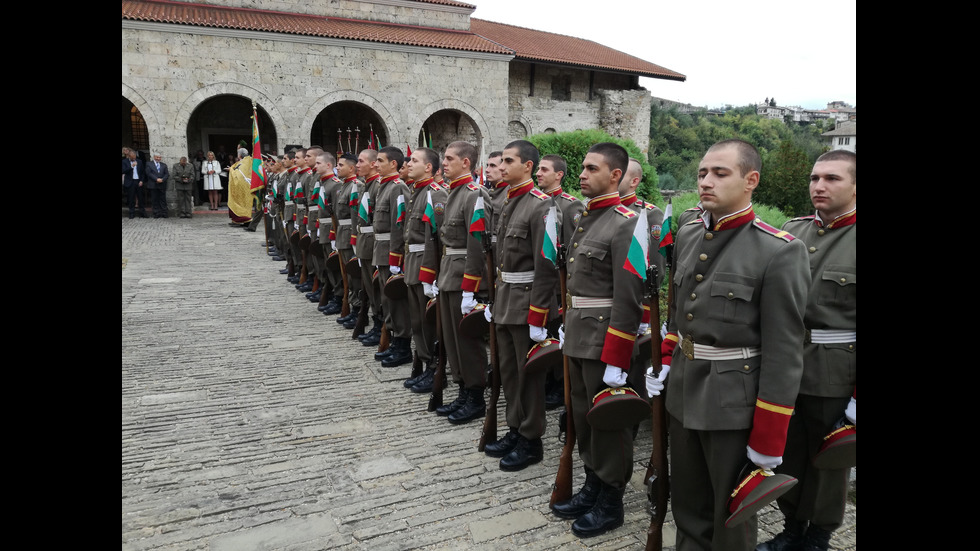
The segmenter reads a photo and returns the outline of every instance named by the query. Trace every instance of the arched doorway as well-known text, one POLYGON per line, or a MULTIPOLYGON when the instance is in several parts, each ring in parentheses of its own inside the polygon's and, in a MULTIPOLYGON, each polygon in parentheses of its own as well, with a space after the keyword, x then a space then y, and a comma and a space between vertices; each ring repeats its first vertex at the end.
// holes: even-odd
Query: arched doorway
MULTIPOLYGON (((208 151, 213 151, 224 167, 233 164, 239 145, 243 143, 248 152, 252 154, 252 100, 238 95, 226 94, 213 97, 201 103, 192 113, 187 124, 187 141, 189 152, 189 161, 202 160, 208 151)), ((256 105, 262 154, 274 154, 277 141, 276 130, 270 117, 261 105, 256 105)), ((200 181, 196 195, 198 201, 207 202, 207 196, 200 181)), ((226 203, 228 189, 227 178, 223 176, 221 201, 226 203)))
MULTIPOLYGON (((150 150, 149 137, 146 121, 136 106, 126 97, 122 97, 121 107, 122 147, 135 149, 139 158, 145 162, 150 159, 150 150)), ((121 200, 123 205, 127 204, 126 192, 121 189, 121 200)), ((136 201, 145 201, 141 194, 136 201)))
POLYGON ((482 151, 482 136, 477 125, 469 115, 456 109, 442 109, 434 113, 427 118, 419 132, 418 146, 429 147, 442 154, 447 146, 454 141, 464 141, 472 144, 482 151))
POLYGON ((390 143, 390 135, 382 119, 373 109, 359 102, 346 100, 330 104, 319 113, 313 123, 311 130, 310 143, 303 146, 320 145, 324 150, 335 154, 353 152, 355 156, 362 150, 369 147, 372 131, 376 140, 375 148, 391 145, 399 145, 390 143))

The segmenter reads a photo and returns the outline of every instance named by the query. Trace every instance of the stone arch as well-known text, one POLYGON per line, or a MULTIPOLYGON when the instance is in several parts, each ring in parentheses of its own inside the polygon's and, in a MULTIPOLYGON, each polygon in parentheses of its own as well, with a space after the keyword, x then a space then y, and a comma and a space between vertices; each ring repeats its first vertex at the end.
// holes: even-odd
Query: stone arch
MULTIPOLYGON (((418 115, 411 122, 408 131, 411 137, 409 143, 419 143, 415 138, 422 130, 425 123, 431 116, 442 111, 453 111, 465 116, 472 122, 478 141, 476 145, 479 151, 482 147, 484 156, 490 151, 489 144, 493 143, 489 125, 480 112, 473 106, 457 99, 443 99, 431 103, 421 108, 418 115)), ((439 148, 449 144, 441 144, 433 143, 434 148, 441 153, 439 148)))
MULTIPOLYGON (((310 135, 321 114, 335 104, 342 102, 353 102, 362 105, 376 114, 381 127, 374 129, 376 134, 379 134, 382 140, 382 145, 394 144, 401 140, 401 136, 397 136, 396 127, 393 116, 390 111, 381 101, 374 97, 359 91, 347 89, 333 91, 322 96, 313 102, 302 119, 300 134, 306 136, 310 135)), ((361 143, 366 145, 370 134, 370 128, 361 128, 361 143)), ((329 142, 325 140, 322 144, 325 148, 329 142)))
MULTIPOLYGON (((269 96, 253 87, 233 82, 221 82, 207 85, 191 93, 178 108, 174 118, 172 132, 177 136, 182 136, 186 139, 186 130, 195 111, 199 106, 208 100, 221 95, 236 95, 250 99, 263 109, 272 121, 279 136, 279 129, 287 129, 284 118, 278 106, 269 96)), ((184 143, 181 149, 187 151, 188 144, 184 143)), ((277 144, 270 144, 275 149, 279 148, 277 144)), ((260 137, 263 130, 260 125, 260 137)))
POLYGON ((132 103, 140 113, 143 118, 146 125, 149 143, 151 148, 159 146, 160 138, 163 134, 163 130, 156 114, 147 101, 134 89, 123 83, 122 86, 122 97, 132 103))

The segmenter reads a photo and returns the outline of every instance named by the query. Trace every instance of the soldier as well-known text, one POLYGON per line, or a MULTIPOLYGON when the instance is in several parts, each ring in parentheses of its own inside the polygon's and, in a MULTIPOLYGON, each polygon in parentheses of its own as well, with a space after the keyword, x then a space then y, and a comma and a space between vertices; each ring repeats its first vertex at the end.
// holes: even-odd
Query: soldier
POLYGON ((472 169, 477 161, 478 152, 473 145, 462 141, 450 143, 444 153, 442 165, 444 180, 449 182, 449 192, 439 236, 443 251, 437 282, 438 306, 441 319, 443 341, 453 381, 459 388, 459 394, 452 402, 436 408, 436 414, 447 417, 450 423, 463 424, 486 415, 484 392, 486 384, 487 349, 482 337, 464 334, 459 330, 462 317, 478 305, 477 293, 485 293, 487 287, 486 264, 483 243, 483 229, 488 225, 492 214, 489 194, 485 188, 475 183, 472 176, 472 169))
POLYGON ((316 205, 310 209, 316 209, 317 218, 313 228, 313 239, 317 240, 320 251, 316 258, 317 276, 320 286, 316 296, 318 307, 330 304, 336 307, 331 312, 336 313, 340 311, 343 289, 339 268, 328 268, 326 260, 333 251, 330 236, 333 231, 333 216, 336 198, 336 191, 343 184, 335 173, 336 158, 332 153, 320 151, 314 165, 318 178, 318 184, 312 200, 316 205))
POLYGON ((337 189, 336 203, 337 226, 330 245, 338 250, 347 280, 349 313, 334 320, 348 329, 353 329, 361 308, 360 292, 362 283, 359 267, 350 261, 355 257, 353 245, 356 241, 354 230, 359 200, 359 184, 357 180, 357 157, 350 153, 346 153, 338 160, 337 175, 342 181, 342 186, 337 189))
POLYGON ((370 307, 371 318, 374 324, 370 331, 356 337, 364 346, 377 346, 380 342, 383 321, 380 308, 380 298, 373 280, 375 270, 373 265, 375 238, 373 224, 374 208, 380 176, 376 167, 377 151, 372 149, 364 149, 359 153, 357 163, 357 175, 364 181, 359 187, 359 201, 358 210, 355 216, 357 235, 355 243, 355 251, 359 262, 362 287, 368 297, 368 304, 361 307, 370 307))
POLYGON ((268 194, 267 198, 268 208, 269 232, 271 244, 269 255, 273 257, 273 261, 285 261, 287 255, 283 229, 282 214, 282 207, 283 203, 281 181, 286 177, 286 170, 283 164, 283 156, 273 156, 270 165, 270 174, 267 181, 268 194))
POLYGON ((172 177, 175 183, 174 185, 177 195, 178 216, 181 218, 191 218, 193 207, 193 194, 196 175, 193 164, 187 162, 187 157, 182 156, 178 164, 173 167, 172 177))
POLYGON ((295 203, 292 199, 294 183, 298 177, 296 174, 297 170, 295 158, 295 151, 290 150, 286 152, 281 161, 284 171, 277 181, 278 200, 280 204, 279 213, 282 237, 277 234, 283 246, 276 248, 287 261, 287 267, 279 272, 286 275, 288 281, 295 273, 295 267, 293 247, 290 238, 294 224, 293 219, 295 212, 295 203))
POLYGON ((441 187, 434 183, 434 173, 440 170, 439 154, 430 148, 420 148, 413 152, 408 162, 406 175, 413 183, 405 232, 406 250, 404 264, 405 280, 407 285, 413 338, 416 352, 420 362, 425 366, 421 373, 404 381, 405 387, 417 393, 431 392, 433 386, 437 351, 434 347, 435 340, 442 337, 436 335, 435 323, 427 321, 426 308, 429 299, 437 294, 432 290, 438 270, 435 248, 437 244, 434 228, 442 226, 447 194, 441 187), (426 212, 429 204, 433 206, 431 214, 426 212))
POLYGON ((309 252, 309 247, 311 231, 315 225, 318 213, 311 217, 310 208, 315 206, 313 198, 313 190, 318 179, 314 171, 316 158, 323 150, 318 146, 312 146, 303 152, 305 166, 299 170, 300 177, 299 186, 294 196, 297 206, 297 218, 299 230, 301 262, 305 255, 305 283, 302 278, 295 287, 298 291, 307 293, 312 291, 316 280, 316 259, 309 252))
POLYGON ((391 343, 387 349, 376 354, 375 359, 381 362, 382 367, 396 367, 412 361, 411 340, 411 322, 407 298, 395 298, 384 292, 388 279, 401 273, 404 254, 404 225, 410 190, 399 177, 399 171, 404 163, 404 154, 398 147, 388 146, 378 150, 376 164, 380 179, 378 183, 374 208, 375 243, 373 265, 377 268, 381 303, 387 329, 391 335, 391 343))
POLYGON ((296 196, 302 195, 302 187, 300 183, 302 172, 306 170, 305 155, 306 148, 299 148, 292 151, 292 170, 287 179, 285 209, 290 256, 290 274, 286 281, 295 285, 299 283, 301 277, 300 272, 302 265, 302 255, 297 244, 294 240, 293 233, 298 241, 300 233, 298 213, 299 207, 296 196))
POLYGON ((789 423, 784 462, 776 471, 797 478, 799 483, 776 501, 785 518, 785 529, 772 540, 757 546, 759 551, 827 550, 832 532, 839 528, 843 520, 850 467, 816 468, 813 460, 824 439, 843 418, 856 427, 856 154, 842 150, 825 153, 817 159, 810 176, 810 196, 817 213, 785 222, 782 229, 791 233, 808 246, 811 280, 804 320, 806 331, 803 353, 804 371, 792 418, 789 423))
POLYGON ((665 404, 668 415, 672 511, 677 529, 677 551, 692 549, 738 551, 754 549, 757 536, 757 517, 753 514, 735 527, 725 527, 731 512, 728 502, 745 466, 754 465, 766 472, 781 464, 787 431, 803 371, 801 338, 807 291, 810 279, 804 243, 756 218, 752 208, 752 193, 760 181, 761 160, 757 149, 742 140, 725 140, 710 147, 698 167, 698 192, 704 211, 702 216, 680 227, 674 241, 673 290, 667 334, 662 345, 663 363, 659 377, 647 376, 647 394, 656 395, 667 385, 665 404))
POLYGON ((509 429, 507 434, 495 442, 486 444, 485 452, 492 457, 501 457, 500 468, 506 471, 516 471, 541 461, 543 454, 542 437, 545 427, 544 383, 545 373, 526 374, 523 367, 532 342, 539 342, 547 338, 546 325, 558 315, 558 272, 555 265, 541 253, 546 230, 544 221, 554 200, 534 187, 532 178, 539 158, 538 150, 526 139, 510 142, 502 153, 501 166, 502 179, 508 183, 507 197, 498 223, 495 256, 498 266, 496 281, 496 299, 491 315, 496 325, 499 364, 502 384, 506 400, 506 419, 509 429))
POLYGON ((570 499, 556 503, 551 507, 558 517, 576 519, 572 526, 573 533, 581 537, 595 536, 622 525, 624 519, 623 496, 633 468, 633 429, 601 430, 590 425, 587 416, 594 396, 606 389, 626 386, 636 334, 641 322, 645 265, 634 266, 629 256, 631 241, 637 222, 637 213, 621 204, 618 189, 621 180, 628 166, 628 154, 621 146, 607 142, 592 145, 585 157, 579 185, 588 203, 567 243, 567 292, 563 352, 568 359, 573 418, 577 447, 586 472, 585 486, 570 499))
MULTIPOLYGON (((563 190, 562 181, 567 169, 567 163, 562 156, 551 154, 541 158, 536 175, 539 188, 554 199, 560 215, 561 225, 561 243, 568 243, 578 221, 585 208, 584 203, 563 190)), ((545 394, 545 403, 546 409, 554 409, 564 404, 563 364, 558 362, 553 371, 546 373, 545 394)), ((554 320, 549 328, 549 333, 556 334, 561 320, 560 316, 554 320)), ((559 305, 562 297, 558 297, 559 305)))

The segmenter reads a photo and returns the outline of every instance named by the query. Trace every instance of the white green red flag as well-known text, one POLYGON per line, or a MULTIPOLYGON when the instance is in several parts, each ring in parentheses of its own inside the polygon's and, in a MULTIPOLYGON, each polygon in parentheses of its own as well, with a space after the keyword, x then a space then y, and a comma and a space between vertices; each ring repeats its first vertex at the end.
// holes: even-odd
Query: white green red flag
POLYGON ((253 122, 252 151, 250 191, 254 192, 265 187, 266 179, 262 163, 262 157, 256 108, 253 102, 253 122))
POLYGON ((624 264, 623 268, 645 281, 647 276, 647 269, 649 242, 650 241, 647 217, 641 213, 637 218, 626 260, 624 264))
POLYGON ((363 196, 359 202, 359 216, 364 222, 369 223, 370 221, 370 216, 369 193, 365 192, 363 196))
POLYGON ((553 203, 548 212, 545 219, 545 228, 546 232, 542 247, 541 255, 548 259, 553 263, 557 265, 558 259, 558 230, 557 211, 556 207, 553 203))
POLYGON ((667 257, 668 253, 666 249, 668 246, 673 244, 672 217, 672 202, 669 200, 665 210, 663 224, 662 222, 660 239, 658 245, 660 254, 667 257))
POLYGON ((406 210, 405 203, 405 199, 404 195, 399 194, 397 198, 396 215, 396 225, 400 227, 404 225, 406 210))
POLYGON ((482 239, 482 235, 487 229, 488 223, 488 219, 484 200, 482 195, 478 195, 475 204, 469 227, 469 233, 478 239, 482 239))
POLYGON ((434 234, 437 230, 435 218, 435 213, 431 197, 431 191, 427 191, 427 202, 422 218, 422 220, 430 225, 431 231, 434 234))

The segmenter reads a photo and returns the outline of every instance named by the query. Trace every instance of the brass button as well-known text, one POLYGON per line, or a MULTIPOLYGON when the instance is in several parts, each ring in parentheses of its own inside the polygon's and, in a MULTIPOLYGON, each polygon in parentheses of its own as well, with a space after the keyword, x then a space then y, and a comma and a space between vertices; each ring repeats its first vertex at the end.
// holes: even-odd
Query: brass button
POLYGON ((582 232, 585 230, 581 227, 578 227, 577 230, 578 232, 582 232))
POLYGON ((526 291, 528 291, 529 290, 529 286, 525 286, 524 289, 526 291))
POLYGON ((695 277, 696 281, 700 282, 703 281, 704 277, 703 274, 697 274, 695 277))
POLYGON ((734 294, 731 292, 730 291, 727 295, 728 298, 730 299, 734 298, 734 294))
POLYGON ((577 248, 578 244, 577 242, 575 243, 573 243, 573 248, 577 248))
POLYGON ((587 254, 587 256, 591 256, 591 251, 588 251, 587 254))
POLYGON ((854 345, 852 344, 851 343, 848 347, 849 350, 853 350, 854 349, 854 345))
POLYGON ((601 314, 598 319, 599 319, 601 322, 604 318, 601 314))
POLYGON ((747 371, 750 370, 750 366, 748 365, 744 365, 743 368, 743 370, 747 371))
POLYGON ((696 300, 697 296, 696 293, 691 293, 690 298, 692 300, 696 300))
POLYGON ((703 261, 707 260, 708 256, 704 253, 700 253, 699 258, 702 262, 703 261))
POLYGON ((582 216, 588 216, 589 212, 587 211, 583 211, 582 216))
POLYGON ((710 240, 713 239, 713 233, 709 232, 705 233, 704 237, 706 240, 710 240))
POLYGON ((811 253, 812 253, 816 252, 817 248, 812 246, 807 250, 811 253))
POLYGON ((568 261, 569 263, 573 263, 575 259, 574 258, 573 256, 572 258, 568 259, 568 261))
POLYGON ((826 232, 826 230, 822 229, 822 228, 817 231, 818 235, 823 236, 826 232))
POLYGON ((686 319, 689 321, 692 321, 694 318, 693 314, 690 314, 690 313, 686 315, 686 319))
POLYGON ((846 277, 841 277, 840 280, 841 284, 846 283, 846 277))

